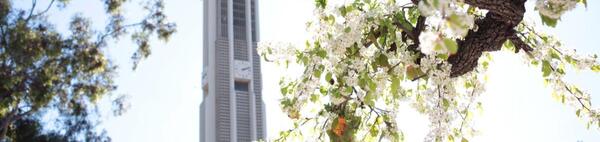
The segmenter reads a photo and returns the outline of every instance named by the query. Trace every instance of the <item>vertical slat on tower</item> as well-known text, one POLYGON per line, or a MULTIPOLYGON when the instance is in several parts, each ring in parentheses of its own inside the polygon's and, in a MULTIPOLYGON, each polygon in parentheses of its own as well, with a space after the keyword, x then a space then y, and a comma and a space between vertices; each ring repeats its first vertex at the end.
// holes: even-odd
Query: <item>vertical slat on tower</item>
POLYGON ((216 107, 217 134, 217 141, 230 141, 230 108, 230 84, 229 55, 228 44, 227 39, 221 38, 217 40, 216 47, 216 73, 215 71, 216 77, 215 76, 216 82, 215 86, 216 90, 216 99, 215 101, 216 107))

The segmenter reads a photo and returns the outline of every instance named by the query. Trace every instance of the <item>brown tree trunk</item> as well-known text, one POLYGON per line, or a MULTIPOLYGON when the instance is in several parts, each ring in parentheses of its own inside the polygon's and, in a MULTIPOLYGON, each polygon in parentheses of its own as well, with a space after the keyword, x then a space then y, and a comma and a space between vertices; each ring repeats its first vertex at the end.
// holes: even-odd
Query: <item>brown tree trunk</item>
POLYGON ((14 118, 17 112, 17 110, 16 108, 13 110, 8 114, 4 118, 0 119, 0 141, 4 141, 6 139, 6 135, 8 131, 8 127, 14 120, 14 118))
MULTIPOLYGON (((452 64, 451 77, 454 77, 462 75, 471 71, 477 66, 478 60, 483 52, 494 51, 500 50, 504 42, 508 39, 514 42, 522 43, 518 37, 516 37, 514 28, 522 21, 525 10, 524 4, 526 0, 465 0, 466 3, 479 8, 489 10, 484 19, 476 20, 477 31, 473 30, 470 30, 464 40, 458 41, 459 48, 457 53, 449 57, 448 62, 452 64)), ((530 50, 530 48, 522 47, 525 50, 530 50)))

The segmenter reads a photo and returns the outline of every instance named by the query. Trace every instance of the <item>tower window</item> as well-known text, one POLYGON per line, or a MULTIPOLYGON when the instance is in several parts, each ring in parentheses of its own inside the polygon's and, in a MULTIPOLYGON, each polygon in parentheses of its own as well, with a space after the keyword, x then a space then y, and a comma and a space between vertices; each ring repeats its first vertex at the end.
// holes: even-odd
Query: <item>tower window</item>
POLYGON ((236 81, 234 84, 235 91, 241 91, 248 92, 249 88, 249 86, 248 82, 242 82, 236 81))

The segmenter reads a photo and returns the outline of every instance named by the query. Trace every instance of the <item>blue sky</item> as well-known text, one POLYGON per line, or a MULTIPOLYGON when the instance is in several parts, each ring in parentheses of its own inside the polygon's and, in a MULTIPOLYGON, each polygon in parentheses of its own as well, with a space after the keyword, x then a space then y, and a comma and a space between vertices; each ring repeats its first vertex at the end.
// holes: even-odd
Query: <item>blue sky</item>
MULTIPOLYGON (((117 142, 142 141, 186 141, 197 142, 199 135, 199 105, 201 101, 202 43, 202 0, 166 0, 166 13, 170 20, 177 23, 178 31, 172 38, 169 43, 153 42, 152 55, 140 64, 136 71, 132 71, 130 58, 136 47, 126 37, 108 48, 108 56, 120 66, 116 80, 119 87, 115 94, 126 94, 130 96, 131 109, 121 117, 111 117, 105 114, 102 127, 107 129, 110 136, 117 142)), ((598 130, 586 130, 583 122, 576 117, 573 109, 553 100, 550 94, 550 89, 544 87, 541 77, 540 69, 525 66, 519 56, 511 53, 500 52, 493 54, 496 58, 490 66, 487 92, 482 95, 484 114, 474 117, 475 127, 481 130, 480 135, 471 141, 600 141, 600 134, 598 130)), ((259 4, 261 29, 260 34, 262 41, 283 41, 300 43, 310 36, 304 29, 305 23, 312 15, 313 1, 299 0, 261 0, 259 4)), ((582 6, 566 14, 556 28, 543 28, 546 32, 557 36, 569 47, 577 49, 580 53, 599 54, 600 41, 597 34, 600 33, 600 1, 590 0, 587 9, 582 6)), ((263 63, 263 74, 271 74, 263 79, 264 101, 266 105, 268 135, 269 139, 277 136, 278 131, 290 128, 289 122, 278 106, 279 91, 277 84, 280 74, 272 64, 263 63)), ((400 114, 406 114, 399 126, 404 130, 408 141, 422 141, 428 129, 426 118, 419 115, 406 106, 400 114)), ((69 13, 81 12, 92 19, 97 29, 103 29, 104 20, 102 2, 95 0, 72 0, 70 8, 61 11, 54 9, 52 13, 64 12, 69 13)), ((568 76, 569 80, 592 94, 593 101, 598 107, 600 95, 600 75, 587 72, 581 72, 568 76)), ((56 22, 59 30, 64 31, 70 18, 70 14, 52 15, 49 20, 56 22)), ((127 17, 135 18, 141 16, 140 8, 137 2, 126 5, 127 17)), ((539 21, 536 13, 531 10, 531 1, 527 20, 539 21)), ((29 7, 28 1, 16 0, 17 5, 29 7)))

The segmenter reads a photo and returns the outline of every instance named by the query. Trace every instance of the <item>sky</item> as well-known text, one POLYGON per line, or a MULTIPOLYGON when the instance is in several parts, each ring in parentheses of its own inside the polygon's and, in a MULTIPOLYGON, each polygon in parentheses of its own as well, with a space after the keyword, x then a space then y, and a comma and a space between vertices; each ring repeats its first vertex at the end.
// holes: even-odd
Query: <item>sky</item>
MULTIPOLYGON (((109 47, 106 54, 119 66, 118 76, 115 80, 119 87, 114 94, 128 94, 131 107, 127 113, 119 117, 113 117, 105 113, 100 128, 105 128, 114 141, 119 142, 141 141, 150 142, 196 142, 199 138, 199 106, 201 102, 202 44, 202 7, 203 0, 165 0, 166 14, 170 20, 177 23, 178 31, 168 43, 153 42, 152 55, 141 63, 135 71, 131 70, 132 62, 130 58, 137 47, 125 37, 109 47)), ((474 117, 475 126, 481 133, 470 141, 546 141, 550 142, 581 141, 587 142, 600 141, 600 131, 593 129, 587 130, 583 121, 577 118, 573 109, 552 99, 549 88, 544 86, 540 69, 524 65, 519 55, 506 52, 496 52, 488 73, 489 78, 485 93, 480 98, 483 103, 484 113, 474 117)), ((301 43, 311 35, 305 31, 305 22, 313 16, 313 1, 301 0, 259 0, 260 36, 260 41, 279 41, 301 43)), ((567 47, 577 49, 578 53, 593 54, 600 54, 600 42, 597 35, 600 31, 600 1, 589 0, 588 8, 580 7, 564 15, 556 28, 548 28, 540 26, 545 32, 559 37, 567 47)), ((281 74, 273 64, 262 62, 263 75, 263 100, 266 106, 268 138, 277 137, 279 131, 288 129, 292 127, 289 120, 278 107, 279 92, 278 81, 281 74)), ((51 16, 48 20, 55 22, 59 31, 64 31, 72 13, 82 12, 83 16, 90 17, 96 29, 102 29, 106 23, 101 0, 72 0, 70 7, 62 10, 54 9, 49 12, 61 14, 51 16)), ((427 132, 427 118, 417 113, 408 106, 403 106, 400 114, 407 114, 401 119, 399 126, 405 133, 407 141, 422 141, 427 132)), ((566 79, 592 94, 594 104, 599 104, 600 92, 600 75, 587 72, 573 72, 566 79)), ((141 16, 139 3, 133 2, 125 6, 127 16, 135 19, 141 16)), ((535 21, 540 25, 537 13, 533 12, 530 0, 526 20, 535 21)), ((26 0, 15 0, 16 6, 30 7, 26 0)))

